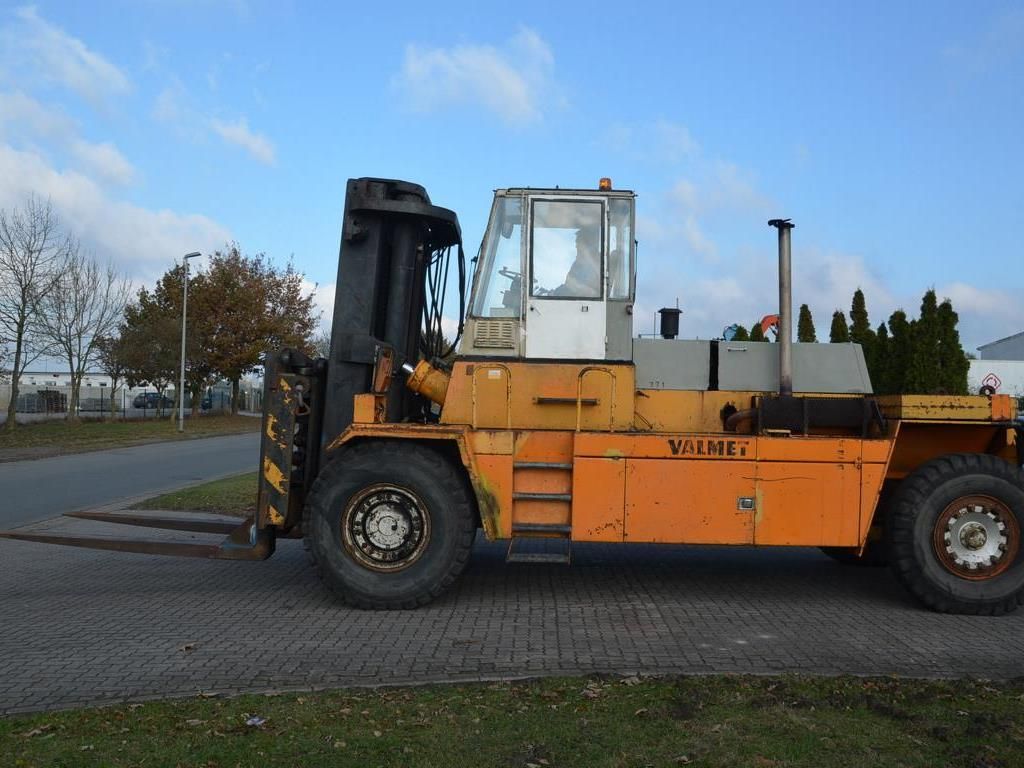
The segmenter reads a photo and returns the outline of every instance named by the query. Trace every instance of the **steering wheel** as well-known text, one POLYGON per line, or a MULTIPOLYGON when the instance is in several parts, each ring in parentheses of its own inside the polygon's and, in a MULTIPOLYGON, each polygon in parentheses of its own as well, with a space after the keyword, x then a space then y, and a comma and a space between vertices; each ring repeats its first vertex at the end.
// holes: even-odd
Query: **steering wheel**
POLYGON ((498 274, 511 280, 514 280, 521 277, 522 273, 511 270, 505 267, 503 267, 498 270, 498 274))

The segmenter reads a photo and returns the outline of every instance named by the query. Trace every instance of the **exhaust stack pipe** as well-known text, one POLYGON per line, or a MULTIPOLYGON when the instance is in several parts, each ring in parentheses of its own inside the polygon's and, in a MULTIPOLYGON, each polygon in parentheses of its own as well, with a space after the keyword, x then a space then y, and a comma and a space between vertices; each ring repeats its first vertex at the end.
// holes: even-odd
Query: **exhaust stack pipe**
POLYGON ((778 229, 778 238, 779 266, 778 270, 779 288, 779 396, 792 396, 792 279, 791 256, 791 230, 795 225, 788 219, 773 219, 768 222, 769 225, 778 229))

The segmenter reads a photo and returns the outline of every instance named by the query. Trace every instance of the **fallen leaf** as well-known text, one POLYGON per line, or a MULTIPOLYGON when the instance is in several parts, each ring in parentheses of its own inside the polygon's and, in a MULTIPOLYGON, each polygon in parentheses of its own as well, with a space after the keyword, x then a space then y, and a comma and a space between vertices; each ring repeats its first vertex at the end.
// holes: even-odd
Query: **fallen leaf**
POLYGON ((644 715, 648 713, 648 708, 640 708, 634 712, 634 715, 639 717, 644 715))
POLYGON ((22 734, 23 737, 28 738, 40 735, 52 729, 54 725, 50 724, 45 724, 22 734))
POLYGON ((207 721, 199 719, 189 719, 185 721, 185 724, 191 727, 195 727, 203 724, 207 721))
POLYGON ((196 647, 196 642, 189 642, 178 648, 178 652, 188 653, 192 652, 196 647))
POLYGON ((685 755, 681 755, 676 758, 675 761, 677 764, 684 765, 691 764, 692 760, 689 756, 685 755))
POLYGON ((378 730, 376 730, 372 732, 375 737, 380 737, 382 736, 382 732, 378 730))

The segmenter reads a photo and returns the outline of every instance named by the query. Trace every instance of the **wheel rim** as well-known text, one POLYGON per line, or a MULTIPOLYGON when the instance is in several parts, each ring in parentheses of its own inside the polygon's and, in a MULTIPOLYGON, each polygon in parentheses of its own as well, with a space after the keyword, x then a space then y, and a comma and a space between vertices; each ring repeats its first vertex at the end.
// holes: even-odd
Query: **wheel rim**
POLYGON ((1020 544, 1020 527, 1015 516, 1006 504, 989 496, 970 496, 959 498, 946 507, 936 522, 934 530, 934 548, 941 564, 950 572, 965 579, 982 580, 994 578, 1006 570, 1016 559, 1020 544))
POLYGON ((430 520, 426 507, 417 495, 406 489, 391 485, 382 484, 368 487, 353 496, 346 507, 341 523, 343 542, 347 551, 364 567, 377 571, 392 572, 407 568, 422 555, 430 536, 430 520))

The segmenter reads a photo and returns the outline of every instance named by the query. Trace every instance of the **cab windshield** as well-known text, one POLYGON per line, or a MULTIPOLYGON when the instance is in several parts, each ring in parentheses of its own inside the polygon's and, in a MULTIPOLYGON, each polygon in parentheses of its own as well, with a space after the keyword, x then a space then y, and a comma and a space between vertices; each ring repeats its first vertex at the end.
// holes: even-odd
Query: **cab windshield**
POLYGON ((522 202, 520 197, 496 197, 488 227, 481 250, 476 288, 471 313, 477 317, 504 317, 511 318, 520 316, 522 299, 522 269, 521 264, 522 242, 522 202))

